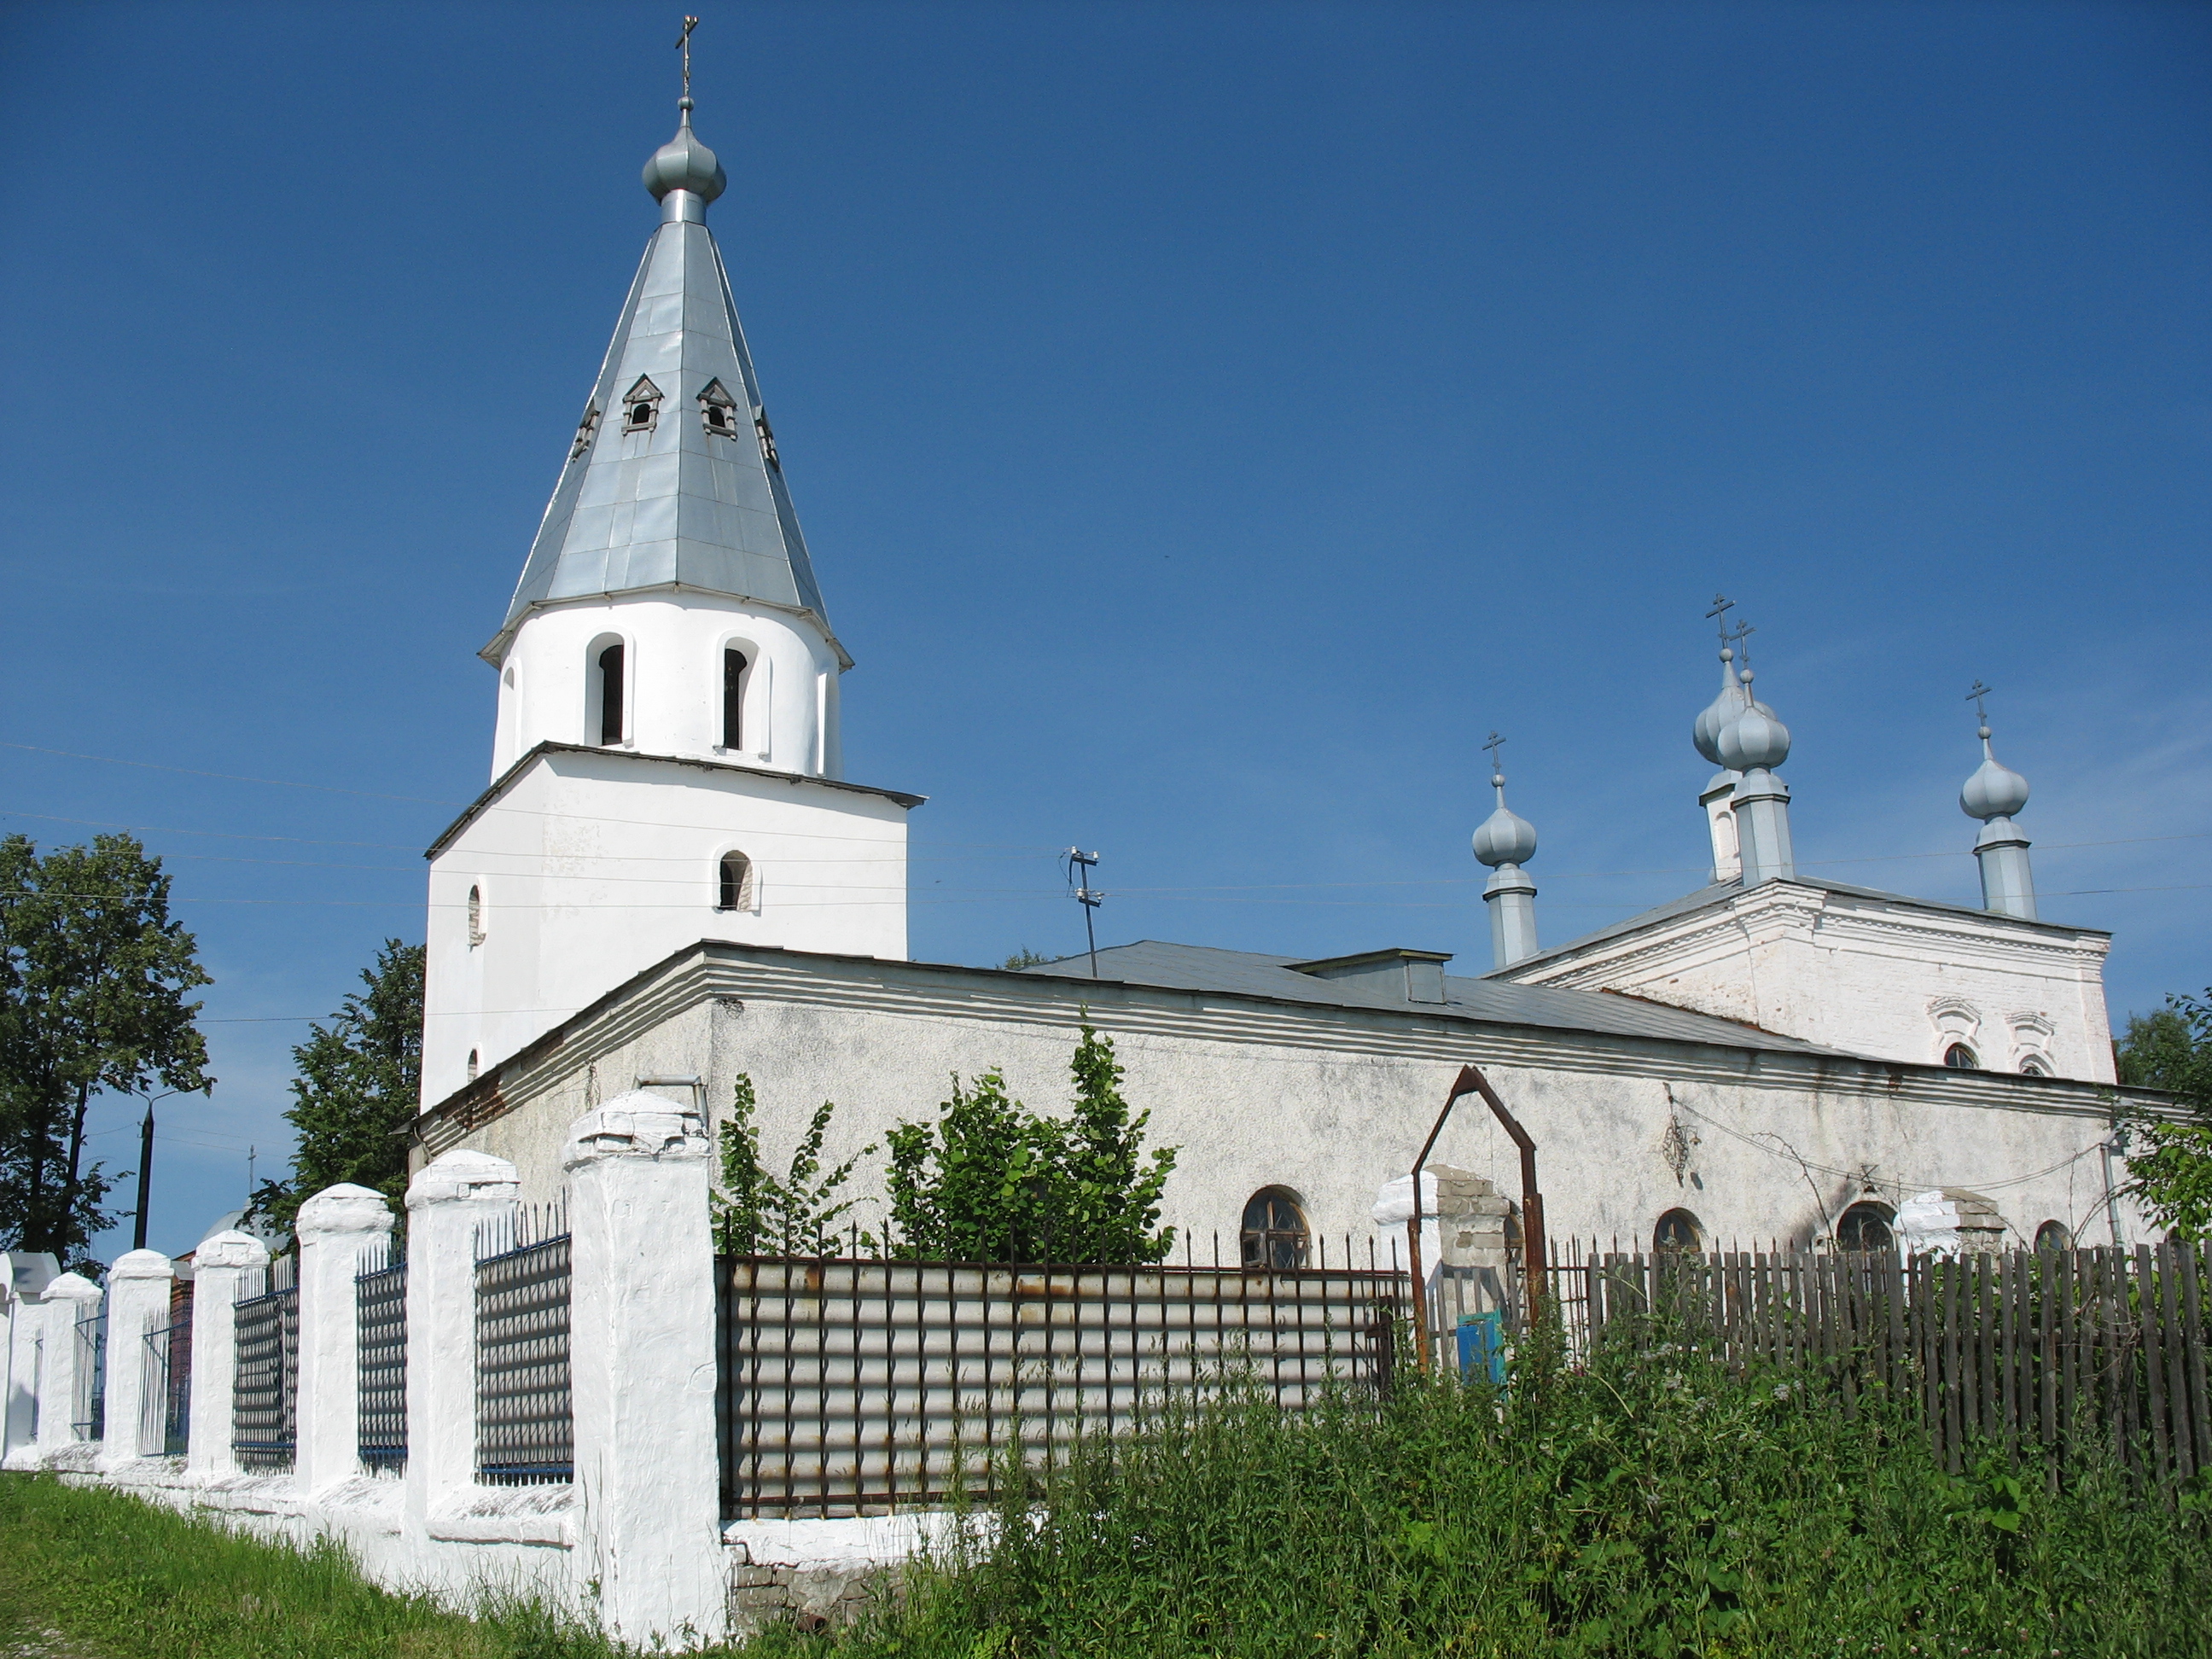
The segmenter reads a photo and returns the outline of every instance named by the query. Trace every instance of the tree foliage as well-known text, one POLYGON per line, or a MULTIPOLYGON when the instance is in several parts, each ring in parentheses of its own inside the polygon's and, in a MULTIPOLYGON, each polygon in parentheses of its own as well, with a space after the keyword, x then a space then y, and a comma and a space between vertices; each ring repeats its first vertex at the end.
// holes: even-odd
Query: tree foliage
POLYGON ((2164 1009, 2132 1018, 2116 1049, 2119 1080, 2125 1085, 2172 1091, 2190 1115, 2179 1121, 2133 1114, 2128 1124, 2135 1151, 2127 1160, 2131 1189, 2157 1223, 2177 1237, 2194 1240, 2212 1237, 2212 988, 2203 997, 2170 996, 2164 1009))
POLYGON ((755 1113, 758 1104, 750 1076, 740 1073, 734 1091, 732 1115, 719 1129, 720 1188, 711 1198, 715 1249, 719 1253, 738 1255, 821 1255, 828 1250, 831 1236, 859 1200, 837 1197, 860 1158, 877 1150, 872 1144, 823 1176, 820 1174, 821 1151, 836 1107, 827 1100, 815 1110, 782 1178, 773 1175, 762 1162, 755 1113))
POLYGON ((91 1237, 112 1223, 102 1204, 116 1179, 83 1155, 90 1103, 103 1092, 143 1095, 210 1091, 206 1049, 185 992, 212 981, 198 960, 196 941, 168 913, 170 878, 129 835, 102 835, 86 846, 63 847, 40 856, 33 842, 18 835, 0 841, 0 1237, 9 1247, 54 1253, 72 1264, 82 1262, 91 1237))
POLYGON ((264 1182, 253 1196, 251 1212, 289 1229, 302 1200, 329 1186, 348 1182, 381 1192, 396 1205, 403 1204, 408 1172, 404 1130, 418 1109, 423 1012, 424 947, 387 938, 371 967, 361 971, 364 991, 349 994, 328 1024, 315 1024, 307 1040, 294 1048, 293 1106, 284 1115, 299 1133, 288 1177, 264 1182))
POLYGON ((902 1122, 890 1132, 888 1179, 894 1234, 902 1255, 969 1261, 1054 1261, 1085 1263, 1146 1263, 1161 1260, 1173 1243, 1173 1230, 1158 1228, 1162 1194, 1178 1149, 1157 1148, 1147 1159, 1142 1146, 1150 1113, 1133 1115, 1119 1087, 1123 1075, 1110 1042, 1085 1024, 1072 1060, 1074 1105, 1066 1120, 1040 1116, 1008 1095, 1001 1073, 988 1071, 964 1088, 957 1075, 935 1123, 902 1122))

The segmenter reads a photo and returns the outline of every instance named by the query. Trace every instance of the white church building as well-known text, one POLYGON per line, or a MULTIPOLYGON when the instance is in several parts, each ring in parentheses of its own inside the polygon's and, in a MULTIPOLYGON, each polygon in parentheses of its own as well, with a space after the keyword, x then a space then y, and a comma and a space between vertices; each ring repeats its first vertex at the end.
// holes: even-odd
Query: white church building
MULTIPOLYGON (((1960 803, 1981 823, 1982 908, 1925 901, 1802 874, 1790 851, 1786 728, 1753 691, 1723 617, 1721 691, 1693 724, 1694 749, 1717 773, 1699 795, 1713 839, 1711 884, 1640 915, 1547 949, 1538 943, 1534 830, 1499 802, 1474 844, 1490 867, 1491 967, 1459 975, 1448 952, 1392 946, 1318 961, 1147 941, 1018 972, 916 962, 907 952, 906 818, 923 798, 842 776, 839 677, 850 665, 817 585, 707 213, 726 175, 691 129, 688 97, 679 132, 644 169, 661 210, 505 618, 482 653, 499 678, 490 786, 430 848, 426 1029, 416 1164, 463 1145, 514 1160, 527 1200, 555 1196, 568 1125, 603 1100, 642 1086, 724 1113, 741 1073, 757 1085, 766 1155, 780 1158, 817 1103, 835 1099, 833 1162, 935 1110, 949 1077, 995 1069, 1032 1109, 1063 1110, 1079 1024, 1110 1035, 1154 1142, 1181 1148, 1162 1218, 1204 1250, 1264 1225, 1303 1241, 1374 1238, 1377 1188, 1407 1170, 1461 1065, 1479 1065, 1535 1139, 1552 1231, 1638 1242, 1879 1243, 1908 1198, 1948 1189, 1984 1198, 2010 1243, 2142 1237, 2141 1220, 2113 1197, 2114 1062, 2100 975, 2109 934, 2039 920, 2020 811, 2028 787, 1984 750, 1960 803)), ((1484 1114, 1463 1113, 1435 1157, 1517 1192, 1515 1150, 1484 1114)), ((858 1188, 879 1193, 880 1164, 863 1159, 858 1188)))

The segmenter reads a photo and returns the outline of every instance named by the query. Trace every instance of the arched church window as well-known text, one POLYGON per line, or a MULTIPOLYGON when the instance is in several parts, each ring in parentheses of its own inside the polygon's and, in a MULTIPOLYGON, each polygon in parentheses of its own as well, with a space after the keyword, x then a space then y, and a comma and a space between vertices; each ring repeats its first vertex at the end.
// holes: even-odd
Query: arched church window
POLYGON ((1652 1245, 1655 1254, 1695 1254, 1704 1249, 1703 1227, 1695 1215, 1685 1209, 1674 1208, 1665 1212, 1658 1219, 1654 1230, 1652 1245))
POLYGON ((1241 1232, 1242 1263, 1247 1268, 1295 1269, 1306 1265, 1310 1241, 1310 1230, 1297 1196, 1286 1188, 1268 1187, 1253 1194, 1243 1209, 1241 1232))
POLYGON ((623 397, 623 430, 627 433, 651 431, 656 424, 658 404, 663 394, 648 377, 641 376, 623 397))
POLYGON ((1838 1249, 1852 1253, 1871 1253, 1889 1250, 1894 1246, 1893 1211, 1886 1204, 1868 1200, 1849 1206, 1837 1223, 1835 1237, 1838 1249))
POLYGON ((472 949, 481 945, 485 938, 483 901, 480 886, 472 884, 468 892, 466 908, 468 944, 472 949))
POLYGON ((2047 1077, 2051 1075, 2047 1065, 2038 1057, 2031 1056, 2022 1060, 2020 1069, 2023 1075, 2047 1077))
POLYGON ((709 434, 734 438, 739 430, 736 403, 716 378, 711 380, 699 395, 703 428, 709 434))
POLYGON ((1973 1051, 1965 1044, 1954 1042, 1946 1048, 1943 1057, 1943 1063, 1946 1067, 1955 1069, 1979 1069, 1979 1062, 1973 1051))
POLYGON ((722 911, 750 911, 757 908, 754 871, 750 860, 739 851, 723 854, 718 864, 716 909, 722 911))
POLYGON ((609 746, 622 742, 624 735, 624 693, 625 647, 618 641, 602 649, 597 657, 599 722, 598 743, 609 746))
POLYGON ((477 1049, 472 1048, 469 1053, 466 1063, 466 1080, 471 1082, 477 1079, 480 1072, 479 1053, 477 1049))
POLYGON ((722 720, 723 728, 722 746, 728 750, 742 749, 744 678, 748 664, 744 653, 735 648, 726 648, 723 653, 722 720))
POLYGON ((2041 1254, 2069 1251, 2075 1248, 2074 1235, 2066 1224, 2056 1219, 2048 1219, 2039 1225, 2034 1237, 2034 1249, 2041 1254))

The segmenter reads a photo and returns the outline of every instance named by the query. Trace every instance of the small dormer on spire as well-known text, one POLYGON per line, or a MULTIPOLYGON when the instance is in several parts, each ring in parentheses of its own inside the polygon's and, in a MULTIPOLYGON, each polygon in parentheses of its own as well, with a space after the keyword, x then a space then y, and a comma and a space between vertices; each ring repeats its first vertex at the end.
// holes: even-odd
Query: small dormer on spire
POLYGON ((1977 734, 1983 748, 1984 762, 1962 787, 1960 799, 1963 812, 1984 823, 1973 848, 1979 866, 1985 910, 2033 921, 2038 919, 2028 852, 2031 843, 2011 820, 2030 798, 2027 780, 1994 759, 1984 702, 1991 690, 1978 678, 1966 698, 1977 707, 1977 734))
POLYGON ((1735 635, 1735 644, 1744 647, 1736 675, 1743 708, 1718 733, 1714 745, 1721 765, 1741 775, 1730 803, 1741 853, 1742 884, 1747 888, 1765 880, 1793 877, 1794 860, 1788 813, 1790 789, 1772 771, 1787 759, 1790 748, 1790 734, 1772 711, 1755 697, 1744 629, 1735 635))
POLYGON ((1472 848, 1477 860, 1494 871, 1484 890, 1484 897, 1490 912, 1494 969, 1502 969, 1536 954, 1539 949, 1534 909, 1537 887, 1521 866, 1535 854, 1538 841, 1534 826, 1508 808, 1504 797, 1505 779, 1497 754, 1505 740, 1493 730, 1484 747, 1491 754, 1493 768, 1491 782, 1496 795, 1495 811, 1474 832, 1472 848))

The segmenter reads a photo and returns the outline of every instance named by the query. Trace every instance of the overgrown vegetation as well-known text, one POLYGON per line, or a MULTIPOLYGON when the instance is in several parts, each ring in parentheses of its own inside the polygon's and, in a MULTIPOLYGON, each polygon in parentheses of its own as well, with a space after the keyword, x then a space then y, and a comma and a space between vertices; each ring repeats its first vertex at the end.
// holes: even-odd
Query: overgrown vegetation
MULTIPOLYGON (((2077 1467, 2055 1496, 2033 1467, 2014 1472, 1993 1449, 1957 1479, 1936 1464, 1909 1413, 1868 1395, 1850 1419, 1831 1394, 1786 1373, 1733 1376, 1692 1348, 1663 1341, 1640 1353, 1613 1347, 1579 1370, 1524 1355, 1510 1394, 1406 1377, 1382 1410, 1340 1399, 1302 1419, 1282 1416, 1257 1389, 1204 1408, 1164 1409, 1136 1433, 1090 1443, 1047 1477, 1006 1479, 1003 1506, 858 1626, 813 1636, 782 1627, 735 1651, 759 1659, 1806 1659, 1811 1656, 2182 1656, 2212 1653, 2212 1500, 2140 1492, 2115 1469, 2077 1467)), ((580 1659, 612 1653, 599 1636, 526 1607, 494 1608, 476 1625, 362 1583, 335 1550, 299 1553, 236 1539, 110 1492, 67 1491, 42 1478, 0 1477, 0 1631, 58 1629, 90 1656, 473 1656, 580 1659)))
POLYGON ((838 1196, 860 1158, 877 1150, 872 1144, 823 1176, 820 1171, 820 1154, 836 1107, 826 1100, 815 1110, 782 1178, 773 1175, 762 1162, 755 1113, 758 1104, 750 1074, 739 1074, 734 1091, 732 1115, 718 1130, 719 1188, 710 1197, 716 1251, 736 1255, 819 1254, 829 1249, 830 1237, 859 1201, 838 1196))
POLYGON ((1209 1410, 1169 1410, 1138 1437, 1091 1444, 1052 1478, 1012 1492, 992 1545, 916 1577, 905 1605, 836 1639, 776 1636, 757 1645, 762 1654, 836 1653, 852 1659, 1060 1659, 1442 1656, 1703 1656, 1851 1655, 2184 1656, 2212 1650, 2212 1541, 2197 1498, 2172 1508, 2107 1470, 2084 1470, 2053 1497, 2033 1469, 2015 1475, 1994 1451, 1962 1479, 1937 1467, 1909 1416, 1877 1401, 1848 1420, 1832 1395, 1778 1374, 1734 1377, 1693 1350, 1664 1342, 1645 1354, 1609 1351, 1583 1371, 1527 1362, 1508 1400, 1479 1388, 1408 1382, 1379 1414, 1340 1402, 1304 1420, 1280 1416, 1256 1393, 1209 1410))
POLYGON ((1173 1243, 1173 1230, 1158 1228, 1161 1194, 1177 1158, 1174 1147, 1143 1151, 1149 1112, 1133 1114, 1119 1087, 1123 1075, 1110 1042, 1085 1024, 1071 1063, 1074 1099, 1067 1119, 1042 1117, 1008 1094, 1001 1074, 989 1071, 965 1087, 957 1077, 935 1123, 902 1122, 890 1132, 888 1182, 893 1240, 905 1255, 949 1260, 1130 1263, 1158 1261, 1173 1243))
POLYGON ((598 1635, 526 1603, 493 1603, 477 1621, 442 1609, 422 1597, 390 1595, 363 1582, 343 1552, 326 1545, 305 1553, 256 1542, 110 1491, 64 1488, 49 1476, 0 1475, 0 1651, 24 1644, 72 1659, 611 1659, 614 1650, 598 1635), (49 1630, 61 1633, 60 1644, 42 1640, 49 1630))
POLYGON ((2191 1115, 2179 1122, 2136 1116, 2127 1126, 2137 1148, 2127 1159, 2132 1189, 2155 1221, 2179 1239, 2198 1240, 2212 1235, 2212 988, 2203 997, 2172 996, 2164 1009, 2132 1018, 2115 1048, 2119 1080, 2125 1085, 2171 1091, 2191 1115))
POLYGON ((307 1039, 294 1048, 293 1106, 284 1115, 299 1133, 288 1176, 264 1182, 252 1195, 250 1213, 289 1231, 302 1201, 328 1186, 348 1182, 381 1192, 404 1216, 408 1148, 401 1133, 419 1109, 424 980, 424 946, 386 939, 371 967, 362 971, 364 991, 348 994, 329 1024, 315 1024, 307 1039))

